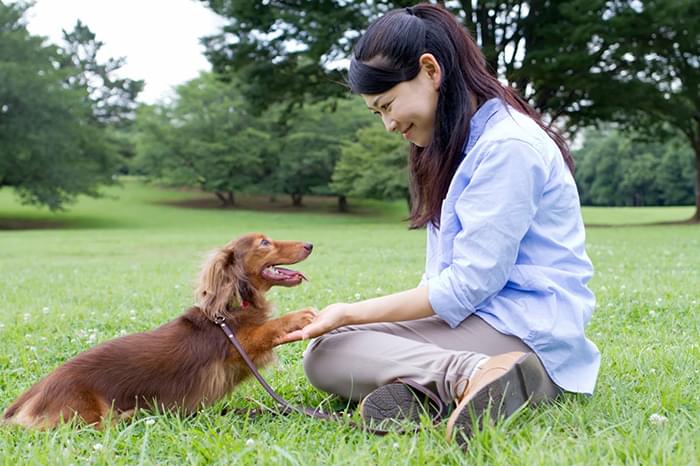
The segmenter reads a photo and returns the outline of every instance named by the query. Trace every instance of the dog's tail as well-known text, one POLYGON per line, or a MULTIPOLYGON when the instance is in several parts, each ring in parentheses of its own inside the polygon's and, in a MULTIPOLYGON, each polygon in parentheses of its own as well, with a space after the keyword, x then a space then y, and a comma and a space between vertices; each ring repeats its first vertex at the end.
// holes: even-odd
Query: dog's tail
POLYGON ((3 415, 1 420, 2 424, 17 424, 29 427, 31 426, 27 424, 34 424, 29 420, 33 417, 29 414, 31 401, 37 393, 39 384, 36 384, 26 391, 10 405, 3 415))

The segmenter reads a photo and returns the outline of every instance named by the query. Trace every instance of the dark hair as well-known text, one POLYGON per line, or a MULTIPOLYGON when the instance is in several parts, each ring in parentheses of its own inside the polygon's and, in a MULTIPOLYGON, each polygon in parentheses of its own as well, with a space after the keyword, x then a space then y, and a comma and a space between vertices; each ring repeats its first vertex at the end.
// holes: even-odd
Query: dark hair
POLYGON ((573 172, 573 160, 562 137, 544 124, 541 117, 514 89, 503 85, 489 73, 483 54, 465 28, 442 6, 418 3, 415 7, 392 10, 373 22, 355 46, 349 69, 348 80, 351 90, 356 93, 369 94, 383 93, 401 82, 415 78, 420 70, 419 56, 430 52, 441 66, 443 76, 440 86, 432 141, 424 148, 411 144, 409 169, 412 204, 410 219, 412 228, 424 227, 429 221, 438 226, 442 201, 446 196, 449 185, 462 158, 462 151, 469 134, 471 117, 476 110, 472 104, 471 96, 475 96, 477 107, 489 99, 497 97, 517 110, 532 118, 558 146, 569 169, 573 172))

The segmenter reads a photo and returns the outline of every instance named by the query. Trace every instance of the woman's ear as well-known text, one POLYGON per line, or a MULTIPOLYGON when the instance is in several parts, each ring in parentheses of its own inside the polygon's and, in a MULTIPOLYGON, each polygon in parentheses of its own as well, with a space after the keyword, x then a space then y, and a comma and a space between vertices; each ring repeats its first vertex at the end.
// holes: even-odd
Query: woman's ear
POLYGON ((423 53, 419 58, 419 62, 421 66, 421 72, 425 72, 427 76, 430 80, 434 89, 437 91, 440 87, 442 78, 442 74, 440 65, 434 55, 430 53, 423 53))

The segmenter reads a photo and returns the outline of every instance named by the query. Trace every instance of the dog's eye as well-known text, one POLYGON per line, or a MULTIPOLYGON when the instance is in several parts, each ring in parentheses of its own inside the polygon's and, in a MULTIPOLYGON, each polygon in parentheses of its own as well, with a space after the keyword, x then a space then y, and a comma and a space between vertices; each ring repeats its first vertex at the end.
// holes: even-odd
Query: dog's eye
POLYGON ((269 246, 271 242, 266 239, 262 239, 260 243, 260 246, 269 246))

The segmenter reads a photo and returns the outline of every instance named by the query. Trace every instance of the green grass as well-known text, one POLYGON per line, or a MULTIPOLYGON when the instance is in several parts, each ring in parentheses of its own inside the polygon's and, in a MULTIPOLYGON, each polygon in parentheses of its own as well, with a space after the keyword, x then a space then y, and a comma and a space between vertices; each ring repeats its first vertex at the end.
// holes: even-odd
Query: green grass
MULTIPOLYGON (((0 464, 31 464, 425 464, 697 464, 700 453, 700 316, 700 227, 679 225, 588 229, 588 250, 598 270, 592 283, 599 305, 587 333, 603 352, 602 369, 594 397, 568 395, 552 406, 525 410, 505 422, 478 432, 466 454, 443 441, 444 425, 425 429, 417 434, 379 438, 344 426, 294 415, 287 417, 264 416, 253 419, 220 413, 223 408, 272 406, 272 402, 257 384, 248 381, 227 398, 189 419, 173 414, 139 413, 134 420, 101 431, 65 426, 51 432, 34 432, 16 428, 0 427, 0 464), (650 422, 652 414, 664 415, 665 423, 650 422)), ((6 407, 18 394, 62 362, 90 346, 120 334, 150 329, 176 316, 192 302, 191 285, 205 252, 246 231, 264 231, 274 238, 311 240, 315 245, 314 254, 299 267, 312 281, 299 287, 270 292, 280 313, 309 305, 321 306, 341 300, 356 300, 415 286, 423 269, 424 231, 406 231, 404 204, 353 202, 361 212, 343 216, 331 212, 333 201, 308 201, 313 206, 293 213, 285 198, 278 198, 278 211, 261 211, 256 199, 243 199, 253 210, 185 209, 162 204, 199 197, 193 193, 158 190, 130 180, 121 188, 111 188, 106 199, 83 199, 67 213, 54 214, 18 205, 9 191, 0 191, 0 226, 34 226, 42 229, 0 231, 0 408, 6 407)), ((304 342, 280 347, 278 365, 264 370, 274 388, 295 403, 339 408, 345 405, 310 387, 300 366, 304 342)), ((692 215, 692 208, 663 209, 586 209, 584 215, 588 223, 608 225, 680 220, 692 215)))

